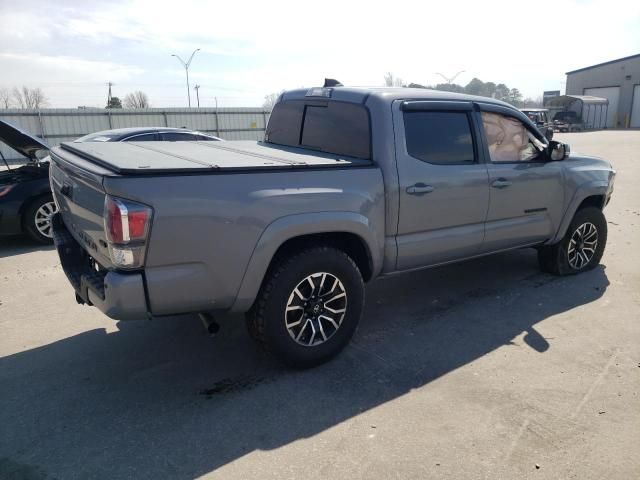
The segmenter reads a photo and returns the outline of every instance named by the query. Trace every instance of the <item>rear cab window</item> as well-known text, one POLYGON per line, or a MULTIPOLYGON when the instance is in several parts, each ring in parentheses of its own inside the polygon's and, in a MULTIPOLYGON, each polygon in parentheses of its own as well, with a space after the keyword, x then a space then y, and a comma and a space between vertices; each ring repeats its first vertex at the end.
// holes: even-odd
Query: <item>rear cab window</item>
POLYGON ((308 148, 333 154, 365 159, 371 159, 371 143, 370 122, 368 110, 360 104, 336 101, 298 100, 286 100, 278 103, 273 109, 265 137, 265 142, 294 147, 308 148))

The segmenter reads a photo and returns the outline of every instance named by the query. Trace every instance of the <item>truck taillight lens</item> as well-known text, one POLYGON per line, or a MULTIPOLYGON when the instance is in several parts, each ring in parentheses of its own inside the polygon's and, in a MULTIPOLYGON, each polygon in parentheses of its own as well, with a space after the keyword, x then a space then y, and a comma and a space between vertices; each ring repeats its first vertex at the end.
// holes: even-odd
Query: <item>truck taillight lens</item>
POLYGON ((106 196, 104 210, 104 224, 106 237, 108 242, 111 259, 115 266, 122 268, 138 268, 143 265, 153 210, 149 207, 139 203, 110 196, 106 196))

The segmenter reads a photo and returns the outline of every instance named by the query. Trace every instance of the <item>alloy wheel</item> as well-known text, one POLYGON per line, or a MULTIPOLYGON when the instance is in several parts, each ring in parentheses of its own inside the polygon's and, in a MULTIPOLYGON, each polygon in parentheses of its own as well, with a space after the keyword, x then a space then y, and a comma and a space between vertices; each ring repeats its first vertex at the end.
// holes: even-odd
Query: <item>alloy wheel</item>
POLYGON ((298 344, 309 347, 319 345, 327 341, 337 332, 345 316, 347 305, 347 293, 340 279, 331 273, 319 272, 307 276, 295 287, 289 296, 285 311, 285 325, 290 336, 298 344))
POLYGON ((42 235, 47 238, 52 238, 52 231, 51 218, 53 214, 57 212, 57 208, 54 202, 50 201, 43 204, 39 207, 35 214, 34 220, 35 226, 38 232, 42 235))
POLYGON ((591 260, 595 254, 598 243, 598 231, 594 224, 589 222, 585 222, 576 229, 572 235, 568 246, 567 255, 569 265, 575 270, 579 270, 585 267, 591 260))

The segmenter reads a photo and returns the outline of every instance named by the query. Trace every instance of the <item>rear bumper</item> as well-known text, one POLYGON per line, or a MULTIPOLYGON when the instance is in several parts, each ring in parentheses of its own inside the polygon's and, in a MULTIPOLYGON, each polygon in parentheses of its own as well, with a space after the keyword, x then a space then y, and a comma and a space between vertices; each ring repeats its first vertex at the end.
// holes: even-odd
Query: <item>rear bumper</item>
POLYGON ((53 234, 54 242, 64 271, 69 281, 75 290, 77 300, 81 303, 96 307, 109 317, 118 320, 146 319, 148 315, 143 275, 139 273, 122 273, 110 271, 97 271, 94 267, 95 263, 91 257, 71 235, 64 224, 60 214, 55 214, 52 218, 53 234))

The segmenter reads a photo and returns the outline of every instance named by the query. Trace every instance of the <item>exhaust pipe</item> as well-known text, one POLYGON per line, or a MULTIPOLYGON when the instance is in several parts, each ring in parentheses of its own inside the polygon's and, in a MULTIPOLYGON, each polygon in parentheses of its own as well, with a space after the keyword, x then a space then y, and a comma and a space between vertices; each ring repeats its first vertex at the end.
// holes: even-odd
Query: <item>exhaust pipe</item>
POLYGON ((220 326, 212 314, 203 312, 198 314, 208 334, 212 337, 216 335, 220 331, 220 326))

